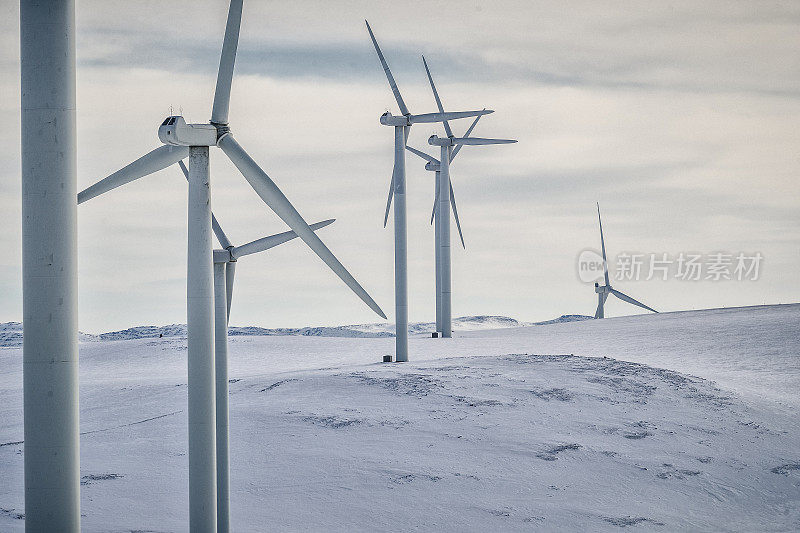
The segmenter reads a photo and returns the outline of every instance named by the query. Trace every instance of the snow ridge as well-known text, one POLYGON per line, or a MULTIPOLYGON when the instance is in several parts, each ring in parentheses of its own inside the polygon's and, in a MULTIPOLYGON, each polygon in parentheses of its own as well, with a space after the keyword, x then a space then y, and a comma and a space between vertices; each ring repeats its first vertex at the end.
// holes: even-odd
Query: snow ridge
MULTIPOLYGON (((306 336, 329 337, 354 337, 367 338, 395 336, 393 323, 377 323, 335 326, 316 326, 296 328, 266 328, 255 326, 230 326, 228 332, 229 336, 306 336)), ((591 319, 591 317, 583 315, 564 315, 551 320, 540 322, 524 322, 506 316, 484 315, 453 318, 453 331, 471 331, 534 326, 591 319)), ((79 337, 80 342, 112 341, 162 337, 186 337, 186 324, 172 324, 163 326, 149 325, 137 326, 118 331, 102 333, 97 335, 80 332, 79 337)), ((18 322, 0 323, 0 347, 22 347, 22 324, 18 322)), ((429 335, 435 328, 434 322, 417 322, 409 324, 409 335, 429 335)))

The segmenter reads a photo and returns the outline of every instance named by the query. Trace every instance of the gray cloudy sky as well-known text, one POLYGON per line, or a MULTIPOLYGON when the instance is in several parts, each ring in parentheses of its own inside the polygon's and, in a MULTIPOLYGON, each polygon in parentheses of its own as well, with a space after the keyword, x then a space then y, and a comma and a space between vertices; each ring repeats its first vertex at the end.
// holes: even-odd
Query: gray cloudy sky
MULTIPOLYGON (((662 311, 800 301, 797 267, 800 261, 800 5, 796 2, 403 2, 260 2, 245 1, 230 117, 236 136, 309 221, 338 218, 321 236, 387 312, 393 314, 392 228, 381 228, 392 163, 392 131, 378 123, 380 113, 397 109, 362 22, 368 17, 412 112, 432 112, 434 104, 419 56, 427 56, 446 109, 494 108, 479 124, 475 135, 518 138, 516 146, 466 147, 451 169, 468 250, 453 247, 454 314, 503 314, 527 320, 548 319, 565 313, 594 313, 594 290, 577 279, 576 257, 583 248, 599 248, 594 201, 600 201, 609 253, 762 252, 764 260, 759 281, 620 281, 614 286, 662 311)), ((226 1, 78 1, 78 188, 86 187, 158 145, 157 127, 172 107, 194 122, 208 121, 227 7, 226 1)), ((80 328, 94 333, 141 324, 185 322, 186 186, 176 166, 81 205, 79 218, 80 328)), ((232 322, 238 325, 293 326, 374 321, 376 317, 301 243, 297 241, 239 262, 232 322)), ((5 222, 0 245, 0 321, 21 319, 18 4, 2 0, 0 23, 0 158, 0 208, 5 222)), ((410 320, 433 319, 433 233, 428 223, 434 182, 419 160, 408 155, 410 320)), ((219 150, 212 153, 213 208, 230 237, 238 244, 287 229, 261 202, 219 150)), ((415 125, 408 144, 431 151, 425 141, 436 127, 415 125)), ((608 316, 638 311, 624 303, 610 302, 608 316)))

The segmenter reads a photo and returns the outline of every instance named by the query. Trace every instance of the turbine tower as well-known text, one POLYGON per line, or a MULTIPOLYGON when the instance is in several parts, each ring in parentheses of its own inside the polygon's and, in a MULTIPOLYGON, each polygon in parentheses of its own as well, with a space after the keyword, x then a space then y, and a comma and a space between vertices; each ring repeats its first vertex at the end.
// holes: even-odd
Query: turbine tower
POLYGON ((79 533, 80 523, 77 284, 76 111, 75 0, 20 1, 22 254, 23 310, 24 493, 26 531, 79 533))
POLYGON ((388 214, 394 196, 395 282, 396 361, 403 362, 408 360, 408 316, 407 293, 407 247, 406 202, 405 193, 406 187, 405 154, 406 143, 411 125, 418 123, 432 123, 448 120, 480 116, 494 111, 488 110, 442 113, 444 112, 415 115, 411 114, 403 99, 369 24, 365 21, 371 39, 401 113, 399 117, 387 112, 380 117, 380 124, 395 127, 394 164, 384 223, 384 228, 388 219, 388 214))
POLYGON ((597 205, 599 228, 600 226, 601 246, 605 285, 601 286, 595 281, 595 291, 598 295, 598 304, 594 319, 600 319, 604 318, 604 306, 609 294, 614 294, 617 298, 655 313, 659 312, 615 289, 610 285, 608 270, 601 218, 600 215, 599 202, 597 205))
POLYGON ((230 94, 242 12, 242 0, 231 0, 221 55, 210 124, 187 124, 183 116, 170 116, 159 126, 158 137, 164 144, 78 194, 78 203, 86 201, 112 189, 167 167, 189 156, 187 304, 189 456, 189 511, 191 532, 215 531, 217 522, 216 495, 216 449, 214 331, 214 302, 211 203, 209 165, 209 147, 218 146, 234 164, 265 203, 378 315, 385 318, 382 310, 318 237, 278 187, 233 137, 228 122, 230 94))
MULTIPOLYGON (((446 118, 443 123, 447 138, 441 138, 434 135, 429 138, 428 143, 434 146, 439 146, 441 155, 439 160, 438 183, 438 198, 434 201, 439 205, 434 209, 441 215, 438 219, 438 229, 437 233, 439 242, 437 259, 438 267, 439 294, 437 299, 440 303, 441 326, 440 330, 442 337, 448 338, 452 336, 451 283, 450 217, 451 203, 455 214, 455 204, 449 169, 452 158, 462 145, 488 145, 517 143, 514 139, 490 139, 469 137, 471 128, 464 137, 456 138, 446 118), (441 192, 449 190, 449 194, 441 192)), ((426 61, 423 55, 423 61, 433 94, 440 113, 446 114, 426 61)), ((461 232, 460 223, 457 222, 463 247, 463 236, 461 232)))
MULTIPOLYGON (((230 529, 230 472, 229 439, 228 326, 233 292, 235 269, 239 258, 264 251, 289 241, 298 236, 293 230, 255 240, 239 246, 233 245, 212 212, 212 228, 222 249, 213 249, 214 275, 214 316, 216 420, 217 519, 217 533, 227 533, 230 529)), ((333 223, 334 218, 309 225, 315 231, 333 223)), ((179 165, 185 177, 189 181, 189 172, 183 161, 179 161, 179 165)))
MULTIPOLYGON (((406 149, 412 153, 427 161, 424 168, 435 173, 434 186, 434 203, 430 223, 434 226, 435 256, 435 332, 431 336, 436 337, 442 332, 441 289, 440 238, 438 208, 439 189, 440 163, 438 159, 412 147, 407 145, 406 149)), ((464 241, 451 182, 450 189, 451 203, 453 207, 453 212, 462 245, 465 249, 464 241)), ((464 136, 468 137, 472 129, 476 124, 480 117, 477 117, 464 136)), ((463 145, 459 145, 453 152, 451 159, 457 155, 457 151, 463 145)))

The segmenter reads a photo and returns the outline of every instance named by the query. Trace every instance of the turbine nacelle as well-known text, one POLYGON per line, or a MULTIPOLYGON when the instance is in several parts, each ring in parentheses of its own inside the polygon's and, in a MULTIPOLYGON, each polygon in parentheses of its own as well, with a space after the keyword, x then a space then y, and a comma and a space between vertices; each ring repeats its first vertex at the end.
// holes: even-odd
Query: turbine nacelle
POLYGON ((456 145, 454 137, 439 137, 435 134, 430 136, 428 140, 428 144, 434 146, 452 146, 456 145))
POLYGON ((158 133, 159 139, 165 144, 176 146, 216 146, 218 138, 218 131, 216 126, 212 124, 187 124, 185 120, 182 116, 171 116, 166 118, 159 128, 158 133))
POLYGON ((431 171, 439 171, 440 169, 440 163, 435 163, 430 161, 426 163, 425 168, 426 170, 431 171))
POLYGON ((232 247, 225 249, 213 249, 213 261, 215 264, 220 263, 228 263, 237 261, 233 256, 231 250, 232 247))
POLYGON ((382 125, 399 127, 397 126, 410 126, 412 123, 410 119, 411 115, 404 115, 394 116, 391 112, 386 111, 380 118, 380 122, 382 125))
POLYGON ((598 283, 595 283, 595 292, 599 294, 609 293, 611 291, 611 287, 609 286, 601 286, 600 287, 598 283))

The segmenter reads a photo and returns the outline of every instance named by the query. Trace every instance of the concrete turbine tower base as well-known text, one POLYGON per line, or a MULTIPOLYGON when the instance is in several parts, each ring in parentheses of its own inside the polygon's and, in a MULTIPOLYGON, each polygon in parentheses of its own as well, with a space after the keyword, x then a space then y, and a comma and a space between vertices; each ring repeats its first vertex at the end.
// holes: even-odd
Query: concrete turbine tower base
POLYGON ((23 279, 24 454, 26 532, 80 532, 80 506, 77 305, 77 229, 75 34, 75 6, 73 0, 20 1, 21 50, 21 108, 23 279))

